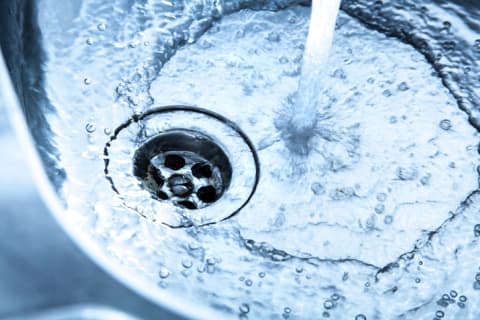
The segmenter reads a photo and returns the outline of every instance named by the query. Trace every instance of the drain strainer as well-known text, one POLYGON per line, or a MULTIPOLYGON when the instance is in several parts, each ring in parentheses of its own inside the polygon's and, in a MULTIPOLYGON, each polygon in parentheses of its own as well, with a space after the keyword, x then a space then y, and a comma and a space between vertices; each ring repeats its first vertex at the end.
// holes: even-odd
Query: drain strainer
POLYGON ((146 218, 174 227, 182 227, 211 224, 234 216, 249 202, 256 188, 259 177, 259 162, 252 144, 245 134, 234 123, 219 115, 204 109, 184 106, 169 106, 156 108, 134 117, 118 127, 105 148, 105 173, 113 188, 120 196, 124 204, 146 218))

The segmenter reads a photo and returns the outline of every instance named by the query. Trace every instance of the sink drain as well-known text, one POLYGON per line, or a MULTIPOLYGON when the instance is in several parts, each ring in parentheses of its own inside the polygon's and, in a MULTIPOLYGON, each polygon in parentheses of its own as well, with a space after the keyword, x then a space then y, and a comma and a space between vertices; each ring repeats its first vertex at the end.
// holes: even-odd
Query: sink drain
POLYGON ((204 109, 185 106, 170 106, 156 108, 133 117, 116 129, 105 148, 105 173, 114 191, 118 193, 124 204, 144 217, 174 227, 183 227, 212 224, 232 217, 246 205, 254 194, 259 178, 259 164, 257 155, 252 144, 246 135, 234 123, 219 115, 204 109))
POLYGON ((220 146, 209 137, 197 131, 187 130, 175 130, 162 133, 150 139, 137 150, 134 157, 134 167, 133 174, 142 181, 142 186, 146 189, 157 199, 161 201, 169 201, 178 206, 188 209, 198 209, 206 207, 217 201, 228 187, 232 176, 232 169, 229 159, 220 146))

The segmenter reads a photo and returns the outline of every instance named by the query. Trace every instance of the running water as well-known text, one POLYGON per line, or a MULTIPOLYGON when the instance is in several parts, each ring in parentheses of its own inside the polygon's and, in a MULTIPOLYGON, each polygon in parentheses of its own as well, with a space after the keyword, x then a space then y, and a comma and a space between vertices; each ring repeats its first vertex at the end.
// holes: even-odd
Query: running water
MULTIPOLYGON (((56 113, 48 116, 53 141, 62 157, 58 165, 66 170, 65 182, 57 187, 66 204, 65 221, 107 260, 129 274, 129 281, 137 281, 160 302, 168 294, 188 306, 195 301, 219 312, 224 316, 202 318, 297 319, 478 319, 480 276, 475 258, 480 255, 480 193, 478 189, 478 131, 470 124, 480 123, 474 116, 478 112, 480 39, 458 16, 471 18, 469 25, 476 26, 480 9, 460 7, 431 0, 397 2, 358 0, 344 0, 336 24, 335 37, 329 62, 324 64, 328 52, 325 37, 311 34, 333 29, 335 15, 321 7, 328 4, 314 0, 314 15, 307 6, 290 5, 297 0, 122 1, 89 0, 75 18, 59 16, 56 1, 40 1, 45 7, 41 25, 48 61, 44 64, 47 94, 56 113), (196 105, 226 117, 240 126, 258 150, 262 175, 253 199, 237 216, 209 226, 172 229, 162 223, 182 222, 186 214, 165 206, 139 187, 137 178, 132 174, 133 157, 142 139, 159 131, 153 122, 134 122, 110 144, 120 152, 110 155, 110 168, 125 168, 111 173, 116 186, 129 186, 115 193, 104 175, 104 148, 117 127, 137 114, 170 104, 196 105), (284 140, 297 122, 309 133, 309 157, 300 157, 303 173, 300 178, 290 172, 295 154, 277 135, 282 132, 284 140), (287 96, 306 95, 309 87, 311 96, 277 114, 287 96), (305 42, 311 16, 313 20, 309 42, 305 42), (298 89, 302 67, 304 80, 298 89)), ((179 121, 200 129, 221 130, 184 116, 155 118, 157 123, 173 126, 179 121)), ((197 209, 187 213, 200 221, 218 212, 213 205, 206 214, 197 209)), ((232 160, 240 159, 238 151, 233 153, 232 160)), ((219 140, 223 147, 230 140, 219 140)))
POLYGON ((323 76, 333 39, 335 28, 335 24, 338 14, 340 4, 340 0, 312 0, 312 7, 310 25, 303 60, 302 72, 299 83, 297 95, 290 111, 290 118, 283 130, 290 150, 302 154, 307 154, 311 148, 309 145, 310 140, 314 134, 319 120, 328 117, 328 108, 322 106, 320 94, 322 85, 323 76))

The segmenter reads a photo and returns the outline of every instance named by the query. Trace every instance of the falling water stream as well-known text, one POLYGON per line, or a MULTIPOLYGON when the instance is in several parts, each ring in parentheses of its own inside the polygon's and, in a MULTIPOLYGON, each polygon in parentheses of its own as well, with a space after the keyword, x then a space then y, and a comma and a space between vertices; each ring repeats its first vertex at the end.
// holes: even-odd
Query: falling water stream
POLYGON ((317 0, 312 2, 312 9, 309 29, 303 57, 303 64, 298 88, 293 105, 290 110, 284 111, 291 114, 289 119, 283 122, 283 131, 290 150, 302 154, 308 154, 310 149, 309 142, 314 134, 318 123, 318 117, 323 118, 329 117, 329 113, 326 108, 322 108, 319 98, 319 94, 322 90, 322 83, 327 78, 324 73, 334 34, 336 21, 340 4, 340 0, 329 1, 327 0, 317 0))
POLYGON ((307 1, 212 1, 115 1, 91 0, 70 8, 71 15, 57 15, 58 1, 44 0, 40 22, 48 59, 44 66, 48 98, 55 112, 47 116, 60 157, 58 165, 67 175, 58 190, 71 223, 93 241, 107 257, 158 292, 168 292, 187 301, 195 301, 221 312, 226 318, 257 319, 477 319, 480 313, 479 239, 480 235, 478 180, 478 113, 480 40, 476 32, 480 15, 479 6, 462 7, 454 1, 344 1, 335 23, 339 1, 315 0, 312 13, 307 1), (245 165, 244 148, 230 131, 204 118, 187 113, 135 121, 144 112, 166 105, 198 106, 232 120, 250 138, 259 158, 261 176, 252 199, 237 215, 224 219, 228 214, 215 205, 199 210, 187 210, 152 198, 133 173, 133 157, 146 139, 178 125, 225 137, 218 141, 235 164, 232 174, 246 178, 232 182, 239 191, 251 185, 252 166, 245 165), (110 180, 105 177, 105 159, 110 180))

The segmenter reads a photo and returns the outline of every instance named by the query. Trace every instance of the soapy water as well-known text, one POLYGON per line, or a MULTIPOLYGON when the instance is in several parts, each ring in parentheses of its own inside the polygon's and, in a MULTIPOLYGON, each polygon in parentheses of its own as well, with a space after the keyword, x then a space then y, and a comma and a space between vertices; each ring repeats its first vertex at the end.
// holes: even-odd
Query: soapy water
MULTIPOLYGON (((405 0, 402 5, 346 1, 338 18, 333 46, 323 74, 318 103, 328 111, 328 117, 319 117, 308 145, 308 157, 292 151, 284 134, 290 110, 295 107, 311 9, 285 2, 181 2, 157 1, 125 4, 93 2, 83 4, 71 25, 55 16, 40 17, 49 60, 45 67, 50 100, 58 112, 49 119, 67 176, 61 191, 70 220, 96 241, 111 258, 136 275, 186 299, 200 302, 223 312, 226 317, 255 318, 426 319, 475 319, 478 315, 478 241, 480 227, 476 227, 480 200, 478 194, 476 108, 478 82, 474 81, 479 51, 471 43, 468 24, 453 17, 462 10, 454 4, 441 5, 431 1, 421 6, 405 0), (259 154, 262 176, 252 202, 233 218, 209 226, 172 229, 161 224, 165 212, 154 209, 154 200, 143 193, 130 170, 114 178, 131 187, 130 199, 136 197, 136 206, 125 207, 125 198, 114 193, 104 176, 103 149, 114 129, 135 114, 156 106, 172 104, 196 105, 221 114, 238 124, 253 142, 259 154), (449 24, 434 18, 453 14, 449 24), (413 26, 420 23, 421 33, 413 26), (416 46, 423 39, 425 46, 416 46)), ((129 167, 138 145, 134 131, 122 140, 125 167, 129 167)), ((479 11, 468 9, 472 17, 479 11)))

